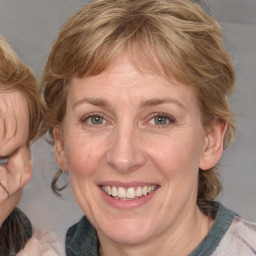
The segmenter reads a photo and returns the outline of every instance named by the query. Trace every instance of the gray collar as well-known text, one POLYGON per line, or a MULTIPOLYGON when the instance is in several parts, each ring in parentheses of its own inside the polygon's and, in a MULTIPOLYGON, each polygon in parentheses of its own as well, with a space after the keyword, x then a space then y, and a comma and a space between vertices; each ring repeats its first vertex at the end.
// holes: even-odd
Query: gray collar
MULTIPOLYGON (((84 215, 78 223, 70 227, 66 235, 66 243, 65 241, 66 249, 66 256, 98 256, 99 241, 96 230, 90 223, 84 215)), ((207 256, 211 255, 215 250, 226 232, 230 226, 234 217, 238 215, 237 214, 229 210, 220 204, 216 202, 211 202, 217 205, 219 209, 214 223, 206 238, 202 241, 199 245, 189 256, 207 256)))

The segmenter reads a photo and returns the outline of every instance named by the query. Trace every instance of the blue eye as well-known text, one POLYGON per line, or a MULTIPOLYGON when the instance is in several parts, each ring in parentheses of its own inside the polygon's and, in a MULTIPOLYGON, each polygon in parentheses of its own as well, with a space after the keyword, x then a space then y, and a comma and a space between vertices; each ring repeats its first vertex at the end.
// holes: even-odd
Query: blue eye
POLYGON ((150 119, 149 123, 155 125, 160 126, 169 125, 167 124, 172 123, 174 122, 173 118, 170 117, 166 115, 157 115, 155 116, 151 119, 150 119))
POLYGON ((100 116, 94 115, 96 116, 90 116, 85 119, 85 122, 90 123, 88 124, 99 125, 104 124, 106 122, 104 118, 100 116))
POLYGON ((1 157, 0 160, 0 165, 4 166, 7 165, 8 161, 9 161, 9 157, 1 157))

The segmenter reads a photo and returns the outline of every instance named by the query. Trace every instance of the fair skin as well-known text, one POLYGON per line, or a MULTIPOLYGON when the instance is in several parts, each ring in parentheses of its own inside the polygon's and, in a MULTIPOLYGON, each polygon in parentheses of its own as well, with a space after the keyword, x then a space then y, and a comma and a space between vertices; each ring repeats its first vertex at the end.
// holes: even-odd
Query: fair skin
POLYGON ((225 131, 227 125, 217 122, 213 129, 204 129, 200 119, 200 113, 193 89, 174 80, 171 82, 151 72, 142 72, 135 68, 127 56, 121 56, 116 64, 95 77, 73 78, 69 90, 67 101, 67 110, 64 122, 63 133, 57 126, 54 130, 56 159, 64 170, 69 170, 72 187, 77 201, 87 217, 97 230, 100 242, 100 255, 108 256, 125 255, 188 255, 202 240, 206 236, 213 221, 203 215, 196 204, 198 181, 198 168, 207 169, 215 165, 222 153, 222 142, 225 131), (147 190, 145 195, 141 195, 141 190, 147 190))
POLYGON ((19 91, 1 91, 0 94, 0 164, 0 181, 2 185, 0 188, 0 228, 4 221, 16 206, 20 198, 22 192, 22 188, 27 184, 31 177, 33 168, 28 142, 29 132, 29 114, 26 99, 19 91), (4 125, 7 132, 4 135, 4 125))

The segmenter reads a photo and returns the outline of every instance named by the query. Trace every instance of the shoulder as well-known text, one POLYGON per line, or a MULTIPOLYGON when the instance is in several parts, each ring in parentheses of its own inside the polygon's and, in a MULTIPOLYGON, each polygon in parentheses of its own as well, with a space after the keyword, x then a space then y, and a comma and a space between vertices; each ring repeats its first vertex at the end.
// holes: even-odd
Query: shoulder
POLYGON ((213 255, 235 255, 239 256, 240 255, 255 256, 256 252, 256 223, 248 221, 238 216, 236 216, 233 220, 229 228, 226 232, 222 239, 213 255))
POLYGON ((83 216, 80 220, 80 221, 70 227, 67 232, 66 236, 66 240, 75 236, 79 236, 84 234, 85 233, 91 233, 92 230, 94 230, 94 228, 85 216, 83 216))
POLYGON ((69 228, 67 232, 66 237, 65 245, 66 255, 78 256, 83 255, 90 255, 94 256, 98 255, 98 239, 97 234, 95 229, 87 219, 84 215, 79 222, 69 228))
POLYGON ((189 255, 192 256, 224 256, 228 255, 243 256, 256 256, 256 224, 245 220, 240 217, 234 212, 226 208, 218 202, 210 202, 218 207, 214 223, 211 228, 208 234, 198 247, 189 255))
POLYGON ((64 248, 64 239, 60 237, 56 234, 53 232, 49 232, 43 233, 38 230, 33 230, 33 234, 31 238, 27 243, 24 249, 20 251, 17 255, 18 256, 33 256, 37 255, 44 256, 60 256, 65 255, 64 248))

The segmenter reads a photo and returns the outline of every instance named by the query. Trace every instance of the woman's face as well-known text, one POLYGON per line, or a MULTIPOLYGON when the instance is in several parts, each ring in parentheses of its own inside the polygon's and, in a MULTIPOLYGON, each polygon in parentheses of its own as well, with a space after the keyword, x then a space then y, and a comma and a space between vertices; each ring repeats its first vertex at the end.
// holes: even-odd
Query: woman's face
POLYGON ((33 167, 32 166, 30 151, 28 147, 29 125, 29 116, 28 109, 25 97, 19 91, 14 91, 10 92, 0 92, 0 181, 2 185, 0 188, 0 204, 4 202, 8 197, 9 192, 9 198, 25 186, 31 177, 33 167))
POLYGON ((125 56, 109 69, 96 76, 72 79, 67 100, 67 110, 64 122, 64 132, 61 136, 57 127, 54 131, 56 142, 56 158, 63 169, 70 171, 70 177, 73 190, 78 203, 87 217, 96 228, 100 238, 106 238, 116 242, 132 244, 141 243, 155 237, 166 234, 192 220, 197 208, 196 204, 198 181, 198 167, 205 167, 205 150, 208 144, 208 138, 200 120, 200 114, 195 94, 192 88, 178 83, 165 80, 156 74, 138 71, 131 63, 125 56))

